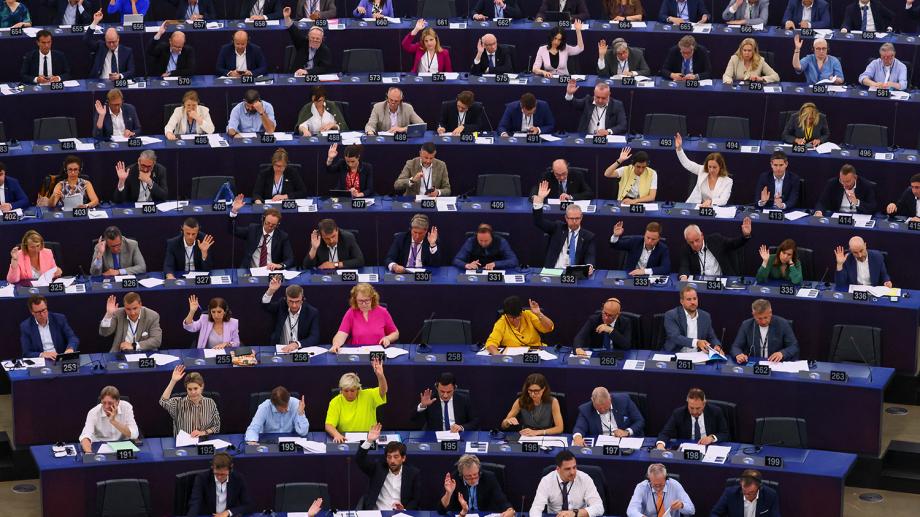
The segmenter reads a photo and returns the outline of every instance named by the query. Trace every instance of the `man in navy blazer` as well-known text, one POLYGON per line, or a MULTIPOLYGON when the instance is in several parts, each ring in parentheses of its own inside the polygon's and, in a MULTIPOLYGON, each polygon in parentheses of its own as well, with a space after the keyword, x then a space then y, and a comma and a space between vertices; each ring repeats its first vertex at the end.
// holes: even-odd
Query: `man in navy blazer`
POLYGON ((627 350, 632 348, 632 322, 627 318, 620 318, 622 305, 618 298, 608 298, 603 304, 601 309, 589 316, 573 340, 576 355, 586 355, 585 350, 591 350, 612 351, 614 349, 627 350))
POLYGON ((217 19, 216 9, 213 0, 179 0, 177 6, 175 17, 178 20, 212 20, 217 19))
POLYGON ((482 514, 493 513, 502 517, 514 517, 515 511, 509 502, 493 472, 483 469, 479 458, 472 454, 465 454, 457 460, 457 468, 445 481, 445 491, 438 503, 438 510, 441 514, 454 513, 461 513, 460 495, 464 500, 464 505, 470 513, 478 512, 482 514))
POLYGON ((514 101, 507 104, 497 130, 500 136, 506 137, 515 133, 523 132, 533 134, 552 133, 555 123, 551 109, 546 101, 537 100, 533 93, 523 93, 519 101, 514 101))
POLYGON ((285 3, 280 0, 265 0, 262 6, 261 11, 254 14, 254 12, 259 11, 256 7, 258 0, 243 0, 240 4, 240 9, 238 19, 262 19, 273 20, 282 18, 282 8, 285 3))
POLYGON ((22 188, 18 180, 6 174, 5 164, 0 161, 0 212, 6 212, 18 209, 24 209, 30 206, 29 199, 22 188))
POLYGON ((93 0, 44 0, 43 3, 55 9, 55 14, 53 21, 53 25, 67 25, 88 26, 92 21, 93 15, 98 8, 93 0))
POLYGON ((132 48, 128 46, 120 46, 120 33, 113 27, 107 28, 100 39, 97 33, 98 25, 102 18, 101 13, 94 16, 92 25, 84 32, 83 41, 89 51, 93 56, 93 61, 89 74, 90 79, 114 80, 119 79, 132 79, 135 75, 135 67, 132 48))
POLYGON ((420 394, 420 402, 413 412, 411 419, 414 423, 420 423, 423 430, 457 432, 478 430, 479 418, 475 415, 469 395, 456 390, 457 383, 454 374, 449 372, 444 372, 439 377, 435 386, 437 392, 434 398, 431 388, 427 388, 420 394))
POLYGON ((644 436, 644 418, 636 405, 626 393, 610 393, 606 387, 597 387, 592 391, 591 400, 582 404, 578 408, 578 415, 573 430, 573 445, 584 446, 584 436, 595 437, 603 435, 612 435, 617 437, 644 436))
POLYGON ((800 187, 800 179, 798 175, 787 171, 788 163, 788 156, 782 151, 775 151, 771 157, 771 173, 764 172, 759 176, 755 194, 756 203, 758 208, 772 208, 784 210, 791 210, 798 207, 800 187))
POLYGON ((79 344, 79 340, 69 325, 66 316, 59 313, 49 312, 46 297, 39 295, 31 295, 28 300, 27 304, 32 316, 20 323, 20 339, 23 357, 31 358, 42 357, 54 360, 60 353, 71 353, 77 351, 79 344))
POLYGON ((669 353, 688 351, 704 350, 713 347, 722 354, 721 343, 714 331, 710 314, 698 308, 698 293, 692 284, 688 284, 680 289, 680 306, 667 311, 664 316, 664 327, 666 338, 662 350, 669 353), (695 331, 691 332, 688 322, 695 322, 695 331))
POLYGON ((214 242, 213 237, 201 231, 199 223, 195 218, 189 217, 183 222, 180 235, 167 239, 163 271, 167 279, 175 278, 176 271, 190 271, 188 261, 193 267, 196 272, 209 272, 213 267, 212 255, 209 251, 214 242))
POLYGON ((549 186, 547 181, 541 181, 537 195, 533 199, 533 208, 532 213, 534 224, 549 236, 549 242, 543 267, 552 268, 564 268, 571 265, 589 265, 589 274, 593 273, 593 266, 596 262, 596 247, 593 233, 582 227, 583 212, 577 204, 572 204, 567 207, 564 214, 565 222, 555 220, 551 221, 545 218, 543 212, 544 199, 549 195, 549 186), (570 240, 574 237, 575 241, 570 240))
POLYGON ((651 275, 669 275, 671 271, 670 255, 668 246, 661 241, 661 227, 659 223, 653 221, 647 225, 643 236, 623 236, 624 230, 623 221, 618 221, 615 226, 610 240, 611 248, 627 252, 624 268, 630 276, 651 275))
POLYGON ((854 236, 849 241, 849 253, 845 253, 842 246, 838 246, 835 250, 835 259, 836 263, 835 278, 836 289, 840 291, 848 291, 850 285, 860 285, 893 287, 888 273, 882 253, 875 250, 868 250, 865 242, 860 236, 854 236))
POLYGON ((439 248, 437 227, 432 227, 426 214, 414 214, 410 222, 410 232, 397 232, 384 261, 389 271, 399 274, 405 273, 407 267, 414 268, 418 267, 423 268, 440 266, 442 255, 439 248))
POLYGON ((855 167, 849 164, 844 164, 841 169, 837 178, 832 178, 827 181, 822 193, 816 206, 814 215, 819 217, 841 211, 862 214, 875 214, 878 206, 875 187, 874 183, 858 176, 855 167), (846 202, 843 201, 846 195, 846 202))
POLYGON ((920 220, 920 173, 916 173, 911 176, 908 188, 906 188, 896 202, 890 203, 886 206, 885 212, 891 217, 896 215, 914 220, 920 220))
POLYGON ((283 352, 291 352, 301 347, 318 346, 319 336, 318 310, 304 300, 304 292, 302 286, 290 284, 285 290, 284 299, 272 300, 274 294, 281 286, 281 280, 276 277, 270 280, 267 290, 262 296, 261 305, 263 310, 273 315, 274 319, 272 334, 270 338, 272 344, 285 344, 283 352), (291 336, 292 321, 296 319, 296 336, 291 336))
POLYGON ((243 195, 239 194, 234 201, 230 213, 230 223, 235 236, 246 241, 241 258, 240 267, 246 269, 253 267, 266 267, 270 270, 279 270, 294 267, 294 256, 288 234, 282 230, 278 229, 281 221, 281 212, 274 208, 266 209, 259 223, 251 223, 247 225, 234 225, 237 214, 244 204, 243 195), (268 247, 265 251, 265 261, 262 265, 262 247, 268 247))
POLYGON ((21 82, 27 84, 45 84, 53 82, 66 81, 71 79, 70 66, 65 54, 56 50, 52 50, 52 32, 42 29, 36 35, 36 49, 26 53, 22 58, 21 75, 21 82))
POLYGON ((709 445, 713 443, 730 441, 731 437, 725 416, 719 407, 708 405, 704 391, 698 388, 691 388, 688 392, 685 405, 675 409, 657 437, 656 448, 665 449, 668 441, 672 440, 689 441, 704 445, 709 445))
POLYGON ((719 500, 711 511, 711 516, 724 517, 745 517, 744 501, 752 502, 757 501, 754 514, 758 517, 780 517, 780 505, 777 492, 772 488, 762 484, 762 476, 759 471, 752 469, 745 469, 740 476, 739 485, 726 488, 719 500))
POLYGON ((787 319, 773 315, 770 302, 765 299, 756 299, 751 306, 753 317, 742 322, 730 351, 731 355, 740 364, 746 363, 749 358, 759 358, 774 362, 799 360, 799 347, 791 325, 787 319))
POLYGON ((706 23, 709 19, 709 14, 703 1, 699 0, 686 0, 684 3, 677 0, 664 0, 661 5, 659 12, 659 21, 663 23, 679 24, 683 22, 700 23, 706 23))
POLYGON ((125 102, 121 90, 115 87, 107 92, 107 105, 103 105, 98 99, 95 103, 93 138, 103 141, 111 140, 114 134, 113 117, 120 117, 124 130, 117 136, 124 137, 133 137, 141 132, 141 125, 135 107, 125 102))
POLYGON ((220 50, 215 68, 218 76, 238 77, 243 76, 260 76, 266 74, 268 67, 263 52, 259 46, 249 43, 249 34, 242 29, 234 33, 231 43, 223 45, 220 50), (245 57, 245 70, 239 69, 237 61, 238 57, 245 57))
POLYGON ((831 28, 831 22, 830 11, 828 4, 825 0, 789 0, 782 19, 785 29, 790 30, 801 28, 826 29, 831 28), (803 13, 805 7, 810 7, 810 21, 802 21, 803 13))
POLYGON ((379 461, 375 461, 368 457, 368 451, 380 436, 381 424, 378 423, 370 429, 366 439, 357 450, 356 457, 356 463, 369 479, 368 491, 363 497, 363 507, 358 510, 417 510, 420 504, 421 494, 421 482, 419 468, 406 464, 406 447, 404 443, 393 441, 386 445, 383 456, 379 461), (398 498, 391 497, 387 492, 383 492, 384 485, 389 475, 400 476, 400 492, 398 498))
POLYGON ((564 159, 556 159, 552 163, 539 182, 531 190, 530 195, 535 196, 538 192, 540 183, 546 182, 550 190, 548 197, 562 201, 583 200, 593 199, 594 193, 581 170, 570 170, 568 161, 564 159))
POLYGON ((232 469, 232 458, 227 452, 218 452, 213 457, 210 471, 200 473, 195 477, 193 487, 189 499, 189 509, 187 515, 191 517, 196 517, 200 515, 226 515, 222 512, 228 511, 235 516, 240 516, 248 512, 252 504, 243 477, 232 469), (217 507, 216 495, 218 482, 224 485, 223 489, 226 493, 226 499, 222 508, 217 507))
POLYGON ((857 0, 846 6, 844 13, 844 18, 841 28, 841 32, 869 30, 873 27, 863 29, 862 20, 862 7, 868 7, 868 11, 872 13, 872 19, 875 32, 891 32, 893 28, 894 13, 882 2, 878 1, 873 2, 857 0))

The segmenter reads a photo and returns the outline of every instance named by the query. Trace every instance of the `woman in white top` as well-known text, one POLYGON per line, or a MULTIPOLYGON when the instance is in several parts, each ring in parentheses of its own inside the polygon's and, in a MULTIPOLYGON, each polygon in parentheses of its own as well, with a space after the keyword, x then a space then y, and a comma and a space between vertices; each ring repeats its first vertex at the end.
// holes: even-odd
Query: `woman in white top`
POLYGON ((320 86, 313 89, 311 101, 312 103, 310 110, 311 116, 301 124, 298 128, 302 135, 307 137, 327 131, 340 129, 334 117, 326 108, 326 89, 320 86))
POLYGON ((675 137, 676 152, 682 166, 690 172, 698 176, 696 184, 686 202, 698 204, 703 207, 716 206, 723 206, 728 204, 732 189, 733 181, 728 175, 729 173, 723 156, 719 153, 709 153, 704 161, 705 165, 694 162, 688 158, 682 148, 682 136, 678 133, 675 137))
POLYGON ((215 128, 210 116, 208 108, 199 104, 199 98, 196 91, 190 90, 183 95, 182 106, 176 107, 164 129, 164 133, 168 140, 176 140, 185 134, 201 135, 214 133, 215 128))
POLYGON ((102 389, 99 397, 100 403, 95 406, 87 413, 86 422, 79 438, 83 451, 87 453, 92 453, 92 443, 113 441, 134 440, 138 438, 139 432, 134 416, 132 404, 120 400, 119 390, 113 386, 107 386, 102 389))
POLYGON ((567 64, 569 56, 574 56, 583 52, 584 48, 582 33, 582 20, 575 20, 573 24, 576 34, 577 46, 566 45, 566 30, 558 27, 551 31, 548 44, 539 48, 531 71, 536 75, 547 77, 555 75, 569 75, 567 64))

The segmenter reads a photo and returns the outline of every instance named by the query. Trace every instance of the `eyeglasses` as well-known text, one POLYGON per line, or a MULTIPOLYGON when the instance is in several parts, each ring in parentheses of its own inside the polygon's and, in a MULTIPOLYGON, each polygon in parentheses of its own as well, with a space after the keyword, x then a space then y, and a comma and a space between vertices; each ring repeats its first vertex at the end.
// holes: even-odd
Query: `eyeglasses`
POLYGON ((368 304, 372 303, 372 300, 370 299, 356 299, 356 303, 361 304, 368 304))
POLYGON ((533 389, 529 388, 527 389, 528 393, 535 394, 541 393, 544 389, 545 388, 541 388, 533 389))

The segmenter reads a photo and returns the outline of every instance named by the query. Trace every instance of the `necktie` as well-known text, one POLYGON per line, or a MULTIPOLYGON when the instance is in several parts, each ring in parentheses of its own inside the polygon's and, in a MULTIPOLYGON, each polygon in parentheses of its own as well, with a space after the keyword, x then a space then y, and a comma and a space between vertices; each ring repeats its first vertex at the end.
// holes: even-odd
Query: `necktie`
POLYGON ((43 58, 43 69, 42 74, 45 78, 50 76, 49 69, 49 57, 50 56, 46 55, 43 58))
POLYGON ((560 188, 562 192, 563 193, 567 193, 566 186, 567 188, 567 181, 562 181, 564 182, 560 182, 560 188))
POLYGON ((110 65, 110 72, 113 73, 119 73, 118 67, 118 63, 116 54, 115 50, 111 52, 110 65))
POLYGON ((569 265, 575 264, 576 250, 576 235, 574 231, 570 231, 568 250, 569 265))
POLYGON ((475 486, 469 486, 469 499, 468 504, 470 513, 474 513, 478 512, 478 505, 476 493, 477 487, 475 486))
POLYGON ((317 0, 312 0, 310 9, 310 13, 317 11, 317 0))
POLYGON ((263 267, 267 265, 268 253, 267 245, 269 237, 269 234, 264 234, 262 242, 260 246, 259 267, 263 267))
POLYGON ((694 420, 693 427, 693 435, 691 438, 692 440, 697 441, 701 439, 701 432, 699 424, 699 417, 694 417, 693 420, 694 420))
POLYGON ((664 506, 663 495, 663 491, 659 491, 656 496, 656 500, 655 504, 656 504, 657 513, 658 517, 661 517, 665 515, 667 510, 664 506))
POLYGON ((603 333, 602 342, 604 350, 610 350, 611 348, 611 343, 610 334, 608 333, 603 333))
POLYGON ((174 53, 170 53, 170 56, 166 71, 169 72, 173 72, 177 67, 177 63, 178 55, 174 53))
POLYGON ((764 357, 768 357, 768 340, 766 336, 762 336, 761 339, 761 356, 764 357))
POLYGON ((493 71, 495 66, 494 58, 494 54, 488 54, 488 65, 489 71, 493 71))
POLYGON ((862 6, 861 9, 862 13, 861 22, 861 28, 862 32, 867 30, 867 26, 868 20, 867 21, 868 11, 868 6, 862 6))
POLYGON ((450 422, 448 408, 448 402, 442 401, 443 413, 443 431, 450 431, 451 425, 450 427, 450 422))
MULTIPOLYGON (((407 266, 410 267, 416 267, 418 254, 420 246, 412 243, 410 245, 410 254, 407 266)), ((445 413, 446 415, 446 408, 445 413)))
POLYGON ((121 269, 120 264, 120 255, 118 254, 114 254, 112 255, 113 259, 113 268, 116 269, 121 269))
POLYGON ((495 17, 498 18, 502 18, 503 16, 503 8, 499 7, 496 7, 495 10, 495 17))
POLYGON ((569 483, 565 482, 560 485, 562 497, 562 503, 561 510, 565 511, 569 509, 569 483))
POLYGON ((748 5, 748 13, 746 18, 748 23, 750 23, 751 18, 752 19, 754 15, 753 10, 753 5, 752 7, 749 3, 748 5))
POLYGON ((684 59, 682 65, 682 73, 683 75, 687 75, 691 73, 691 67, 690 60, 684 59))

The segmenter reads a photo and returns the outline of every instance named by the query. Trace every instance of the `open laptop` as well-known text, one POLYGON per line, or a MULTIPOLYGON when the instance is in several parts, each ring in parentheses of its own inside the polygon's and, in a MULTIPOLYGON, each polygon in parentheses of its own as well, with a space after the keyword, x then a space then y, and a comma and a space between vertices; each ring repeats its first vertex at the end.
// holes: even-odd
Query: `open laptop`
POLYGON ((410 124, 407 128, 407 138, 414 138, 423 137, 427 129, 427 126, 424 122, 419 124, 410 124))

